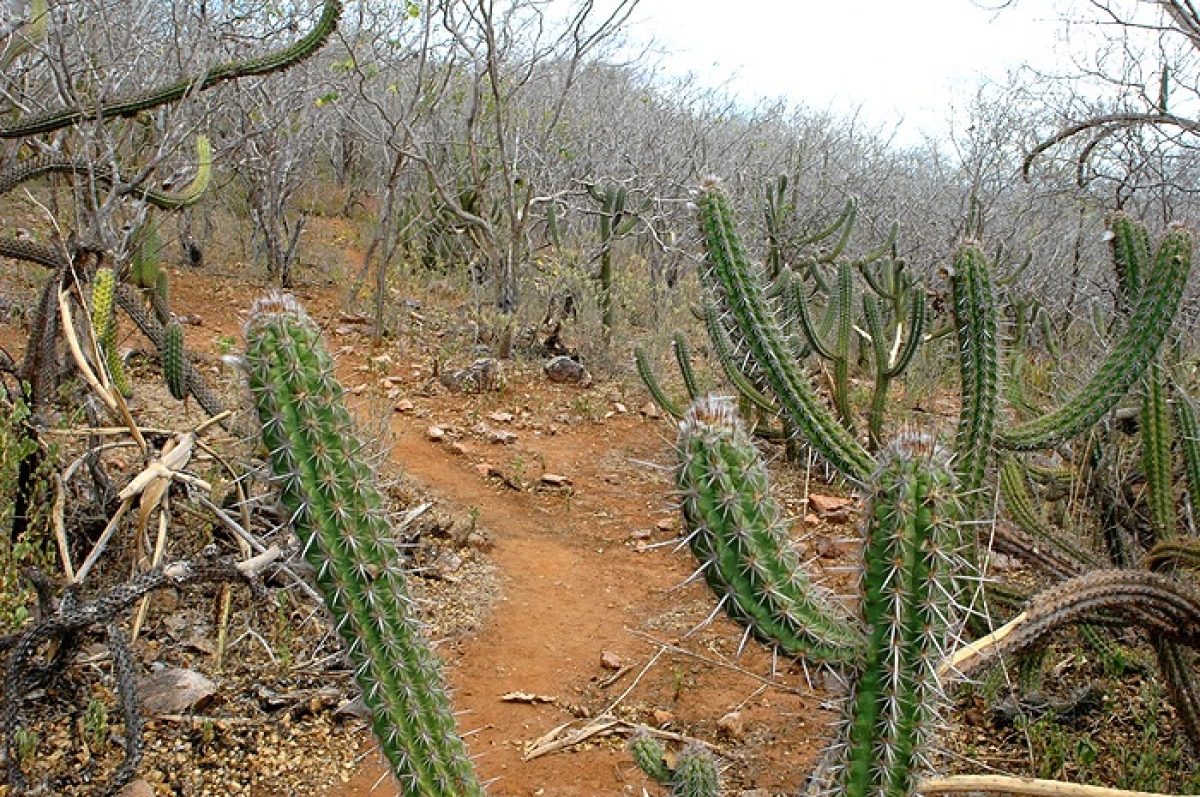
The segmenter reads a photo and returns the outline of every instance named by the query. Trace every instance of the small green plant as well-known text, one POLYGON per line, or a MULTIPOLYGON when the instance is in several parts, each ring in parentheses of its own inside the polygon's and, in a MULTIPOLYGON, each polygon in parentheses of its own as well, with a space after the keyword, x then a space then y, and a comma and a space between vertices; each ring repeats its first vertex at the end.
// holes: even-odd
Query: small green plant
POLYGON ((26 727, 22 726, 13 733, 13 744, 21 767, 26 768, 35 761, 40 738, 38 733, 26 727))
POLYGON ((84 740, 93 754, 100 754, 107 746, 110 730, 108 706, 104 701, 93 698, 86 707, 82 721, 83 734, 84 740))
POLYGON ((279 591, 276 596, 276 604, 271 646, 273 651, 276 663, 281 672, 288 672, 294 662, 294 651, 295 625, 292 615, 292 608, 291 599, 286 591, 279 591))

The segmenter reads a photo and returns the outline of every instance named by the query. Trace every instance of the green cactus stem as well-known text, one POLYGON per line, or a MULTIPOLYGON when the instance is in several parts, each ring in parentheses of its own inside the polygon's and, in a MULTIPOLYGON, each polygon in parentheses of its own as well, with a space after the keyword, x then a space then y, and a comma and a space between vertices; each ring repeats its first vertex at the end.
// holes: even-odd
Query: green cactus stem
POLYGON ((710 305, 705 307, 705 323, 717 360, 730 383, 734 386, 740 396, 750 403, 757 411, 771 415, 776 415, 778 411, 774 404, 755 386, 752 376, 744 372, 736 361, 732 343, 724 326, 720 321, 715 307, 710 305))
POLYGON ((370 465, 365 461, 330 358, 317 327, 291 297, 275 295, 257 302, 246 330, 250 385, 262 424, 262 433, 284 506, 304 544, 305 555, 316 571, 318 584, 353 659, 364 700, 371 709, 373 730, 405 794, 412 797, 479 796, 483 793, 458 732, 436 658, 421 636, 398 553, 398 544, 370 465))
POLYGON ((697 743, 690 743, 681 750, 671 781, 671 797, 720 797, 722 787, 718 763, 716 757, 708 747, 697 743))
POLYGON ((664 411, 677 420, 683 418, 683 411, 677 403, 667 395, 652 368, 643 347, 637 344, 634 348, 635 366, 638 374, 656 404, 664 411))
POLYGON ((893 346, 884 319, 884 312, 879 299, 872 295, 863 295, 864 313, 875 366, 873 395, 868 418, 868 437, 870 450, 878 450, 882 444, 883 422, 892 381, 904 372, 911 362, 923 337, 926 319, 926 298, 923 290, 913 290, 908 293, 909 310, 905 322, 896 318, 893 327, 897 336, 893 346))
POLYGON ((973 518, 978 516, 981 491, 995 433, 995 426, 999 367, 996 310, 987 258, 981 246, 974 241, 965 241, 956 253, 950 279, 958 340, 961 389, 961 408, 955 442, 956 469, 967 515, 973 518))
POLYGON ((671 772, 666 763, 666 751, 661 741, 652 735, 643 727, 639 727, 632 733, 629 744, 629 749, 634 761, 644 773, 659 783, 665 785, 670 784, 671 772))
POLYGON ((735 219, 727 197, 718 185, 710 182, 703 187, 699 199, 700 218, 707 255, 705 281, 718 292, 741 338, 740 342, 756 362, 788 421, 818 453, 850 480, 861 483, 868 479, 875 464, 869 453, 831 414, 808 377, 791 358, 781 330, 767 310, 763 292, 753 274, 737 233, 735 219))
POLYGON ((759 639, 777 646, 784 653, 818 663, 841 664, 855 661, 862 650, 861 635, 852 619, 826 592, 809 581, 801 568, 798 554, 789 539, 778 503, 770 496, 767 470, 729 400, 710 396, 693 403, 684 415, 677 442, 678 467, 676 477, 689 544, 700 562, 703 575, 729 615, 749 628, 759 639))
POLYGON ((836 289, 830 297, 834 336, 832 341, 825 341, 812 321, 806 292, 802 290, 796 291, 798 315, 804 335, 812 349, 834 366, 833 392, 834 404, 840 422, 852 435, 854 430, 853 417, 849 399, 849 372, 851 348, 854 333, 853 312, 856 296, 853 264, 844 262, 838 265, 836 289))
POLYGON ((1175 399, 1173 405, 1179 440, 1184 462, 1187 494, 1193 516, 1200 516, 1200 422, 1194 401, 1179 388, 1174 391, 1175 399))
POLYGON ((1122 212, 1113 212, 1106 220, 1110 235, 1110 242, 1117 281, 1117 308, 1119 313, 1126 316, 1131 311, 1151 262, 1152 255, 1149 235, 1144 225, 1122 212))
POLYGON ((187 356, 184 341, 184 331, 182 326, 177 320, 173 320, 164 327, 164 345, 160 353, 164 380, 172 397, 181 401, 187 396, 186 367, 187 356))
POLYGON ((117 331, 114 300, 116 287, 116 273, 109 267, 98 268, 93 277, 91 296, 91 320, 99 349, 113 386, 121 395, 127 398, 132 395, 132 386, 118 350, 117 331))
POLYGON ((1161 365, 1156 359, 1149 366, 1143 381, 1143 392, 1140 410, 1140 430, 1142 441, 1142 466, 1145 479, 1151 527, 1159 540, 1174 536, 1176 529, 1176 518, 1173 474, 1172 469, 1172 432, 1166 396, 1167 390, 1161 365))
POLYGON ((809 793, 844 795, 848 797, 908 797, 920 772, 926 768, 929 738, 944 700, 936 675, 936 667, 959 632, 964 578, 969 569, 961 554, 960 511, 955 476, 944 453, 925 435, 910 434, 892 444, 873 480, 871 498, 866 513, 862 614, 869 635, 854 693, 847 705, 847 722, 838 741, 827 753, 809 793))
POLYGON ((997 528, 995 545, 1002 552, 1021 556, 1041 570, 1061 579, 1077 576, 1087 569, 1102 567, 1103 563, 1100 557, 1071 542, 1071 537, 1050 526, 1036 510, 1026 482, 1025 467, 1019 456, 1006 452, 1000 457, 999 478, 1000 493, 1009 515, 1023 536, 1018 536, 1011 531, 997 528))
POLYGON ((1155 264, 1136 300, 1125 330, 1090 381, 1073 397, 1058 409, 1038 418, 997 434, 996 443, 1003 447, 1018 450, 1029 450, 1050 447, 1075 436, 1096 423, 1142 377, 1157 354, 1173 323, 1192 264, 1193 233, 1177 227, 1168 231, 1158 250, 1155 264))

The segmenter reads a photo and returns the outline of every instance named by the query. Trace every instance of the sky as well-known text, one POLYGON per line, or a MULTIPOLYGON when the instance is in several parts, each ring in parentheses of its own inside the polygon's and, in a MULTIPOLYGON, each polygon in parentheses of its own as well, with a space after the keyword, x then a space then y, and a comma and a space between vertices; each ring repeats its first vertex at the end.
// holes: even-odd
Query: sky
POLYGON ((662 60, 663 69, 678 75, 693 73, 710 85, 723 86, 750 105, 758 98, 784 97, 812 109, 846 115, 854 113, 903 140, 917 141, 924 135, 941 138, 949 132, 952 105, 962 110, 982 79, 1003 80, 1008 69, 1026 62, 1052 68, 1058 56, 1061 27, 1055 2, 1036 0, 889 0, 640 0, 629 27, 634 40, 653 35, 667 53, 662 60))

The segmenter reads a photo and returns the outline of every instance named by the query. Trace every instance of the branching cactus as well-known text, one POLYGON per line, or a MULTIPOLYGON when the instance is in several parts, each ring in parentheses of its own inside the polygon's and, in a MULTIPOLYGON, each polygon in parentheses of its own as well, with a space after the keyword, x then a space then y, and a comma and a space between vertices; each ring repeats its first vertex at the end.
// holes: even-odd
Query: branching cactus
POLYGON ((703 240, 707 254, 704 280, 716 293, 728 317, 725 321, 737 348, 753 359, 778 404, 787 424, 849 480, 864 483, 875 467, 868 451, 835 418, 812 383, 811 378, 793 358, 784 333, 772 315, 757 273, 751 266, 738 236, 734 215, 727 196, 717 184, 709 182, 700 191, 699 209, 703 240))
POLYGON ((262 433, 283 504, 304 544, 305 556, 316 570, 319 587, 355 662, 357 679, 373 715, 374 732, 406 796, 419 797, 483 795, 457 729, 436 657, 425 642, 411 604, 396 540, 370 466, 366 461, 319 330, 293 298, 274 295, 257 302, 246 332, 251 388, 262 425, 262 433))
POLYGON ((947 456, 924 435, 908 434, 887 449, 871 482, 865 518, 861 616, 855 620, 804 574, 782 526, 777 506, 771 497, 764 464, 726 399, 705 398, 692 404, 680 425, 678 479, 689 543, 700 561, 702 573, 727 611, 763 639, 809 662, 840 665, 857 678, 840 737, 827 753, 810 789, 815 794, 908 795, 924 765, 941 698, 936 669, 959 634, 963 590, 972 570, 962 555, 961 511, 955 474, 947 456))

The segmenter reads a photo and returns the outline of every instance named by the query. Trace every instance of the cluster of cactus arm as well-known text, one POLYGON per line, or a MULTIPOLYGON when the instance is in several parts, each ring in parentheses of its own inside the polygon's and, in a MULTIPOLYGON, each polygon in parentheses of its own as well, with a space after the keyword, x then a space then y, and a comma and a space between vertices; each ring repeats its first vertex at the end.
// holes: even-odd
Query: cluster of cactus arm
MULTIPOLYGON (((1199 645, 1200 594, 1175 576, 1146 569, 1114 569, 1103 556, 1058 534, 1033 510, 1022 452, 1049 447, 1087 431, 1140 384, 1143 469, 1146 474, 1152 523, 1161 541, 1145 557, 1146 567, 1188 566, 1200 558, 1200 548, 1172 536, 1176 511, 1171 473, 1172 428, 1160 352, 1175 317, 1191 264, 1192 233, 1172 227, 1152 254, 1144 228, 1121 216, 1113 217, 1114 260, 1126 273, 1128 323, 1094 375, 1057 410, 997 433, 999 347, 989 262, 978 243, 967 241, 958 249, 951 272, 963 399, 953 457, 935 464, 934 459, 871 455, 841 426, 793 357, 771 313, 753 314, 750 305, 763 305, 763 290, 746 262, 727 201, 719 186, 707 185, 699 202, 714 304, 728 309, 722 334, 744 336, 740 349, 763 386, 762 406, 776 406, 808 443, 851 482, 865 489, 863 595, 859 621, 848 624, 809 577, 780 577, 790 565, 786 531, 778 529, 751 439, 736 421, 732 407, 701 399, 684 412, 680 430, 678 478, 689 539, 707 580, 730 615, 782 650, 831 666, 849 660, 856 685, 843 732, 809 785, 811 793, 909 794, 921 772, 915 752, 928 741, 904 730, 928 727, 925 718, 882 716, 882 707, 936 708, 941 685, 1007 654, 1033 647, 1063 625, 1121 621, 1152 631, 1167 684, 1182 716, 1199 703, 1189 670, 1180 666, 1180 647, 1199 645), (958 649, 921 653, 926 666, 908 674, 871 671, 871 661, 894 661, 918 645, 902 631, 928 626, 931 618, 913 613, 932 599, 919 593, 939 577, 937 595, 961 596, 961 579, 970 580, 974 522, 992 508, 982 497, 997 464, 1001 493, 1017 530, 1001 537, 1011 552, 1030 557, 1060 583, 1030 599, 1010 624, 958 649), (795 630, 780 633, 780 621, 813 614, 845 627, 867 629, 846 642, 849 659, 825 650, 825 637, 797 644, 795 630), (921 522, 942 518, 947 524, 933 545, 911 541, 895 550, 911 523, 897 520, 895 506, 922 507, 921 522), (886 596, 877 590, 877 568, 914 562, 921 579, 888 571, 886 596), (955 563, 919 564, 923 553, 963 554, 955 563), (893 692, 877 704, 883 684, 918 690, 902 697, 893 692), (896 771, 865 761, 898 762, 896 771), (884 618, 897 618, 899 628, 884 628, 884 618), (754 582, 746 573, 772 574, 754 582), (872 746, 899 743, 900 751, 872 746), (746 511, 751 500, 760 512, 746 511)), ((1188 478, 1200 478, 1200 443, 1197 439, 1195 407, 1187 396, 1174 396, 1175 424, 1184 431, 1183 459, 1188 478)), ((954 606, 938 608, 938 617, 955 618, 954 606)), ((820 631, 822 622, 808 620, 805 630, 820 631)))

